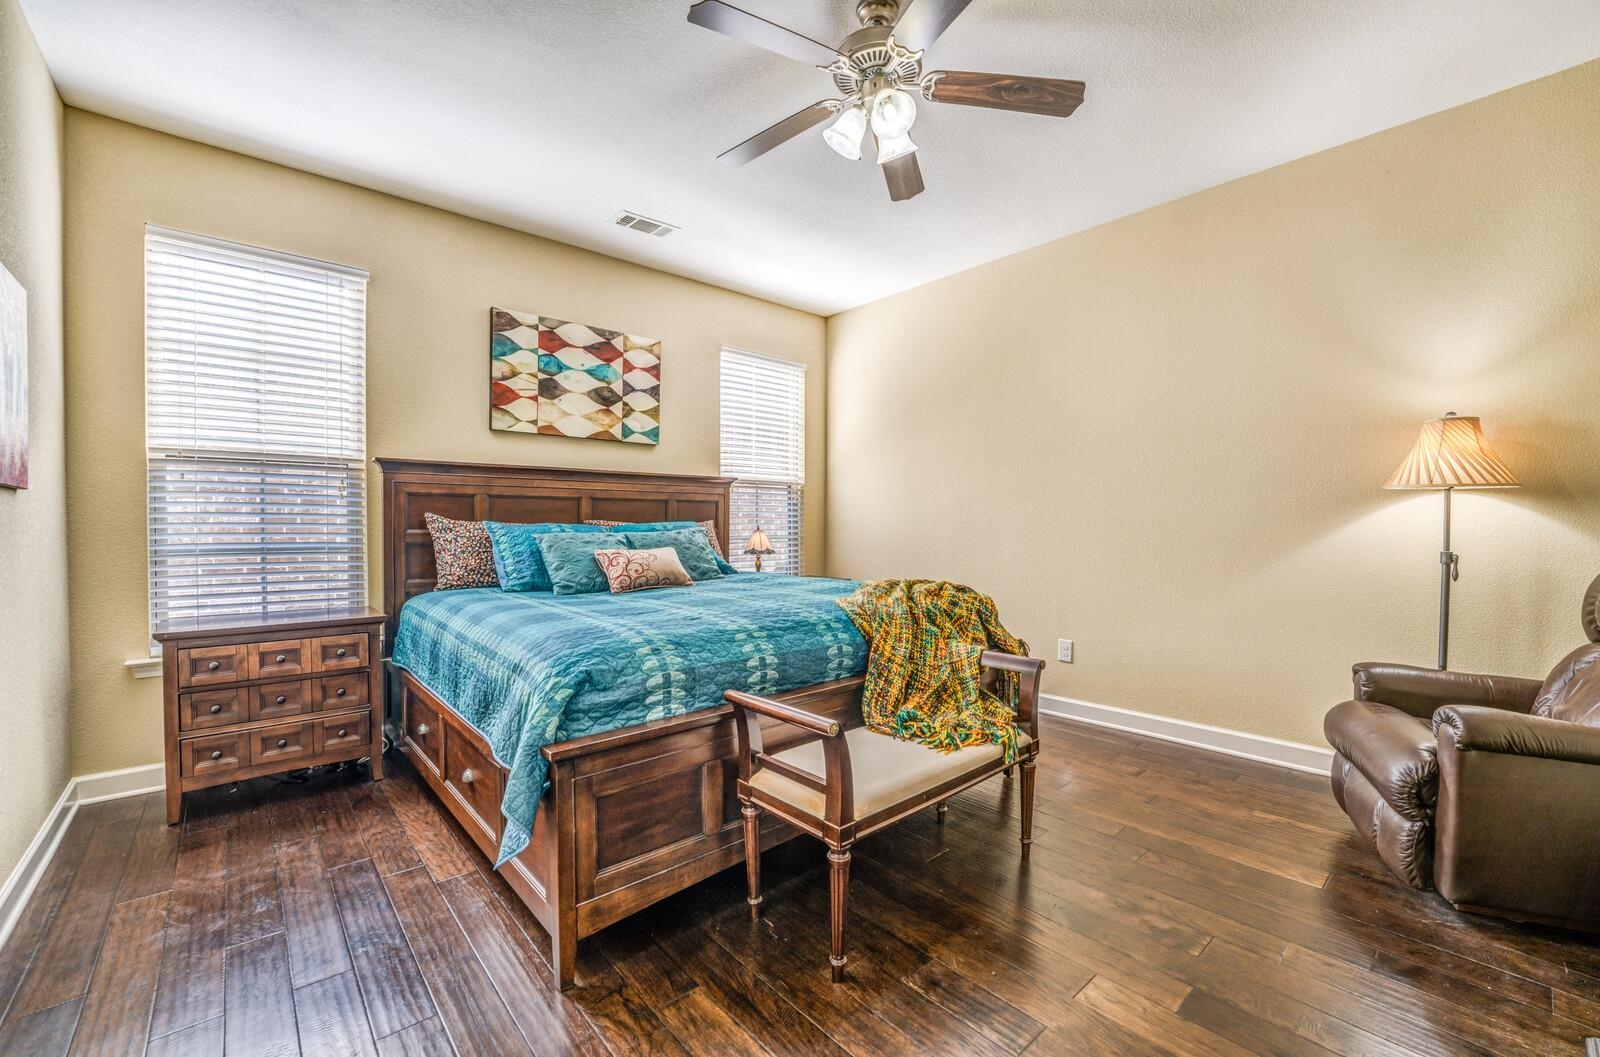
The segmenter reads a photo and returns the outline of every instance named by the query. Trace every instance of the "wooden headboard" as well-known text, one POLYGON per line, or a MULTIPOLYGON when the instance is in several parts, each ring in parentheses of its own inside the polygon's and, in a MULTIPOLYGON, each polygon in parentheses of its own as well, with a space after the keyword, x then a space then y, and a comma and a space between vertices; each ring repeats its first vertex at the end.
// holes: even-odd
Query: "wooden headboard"
POLYGON ((436 575, 432 542, 423 517, 430 512, 453 519, 516 522, 577 523, 592 519, 637 522, 676 520, 716 522, 719 539, 728 547, 729 489, 735 478, 460 463, 378 458, 383 480, 384 538, 383 566, 387 640, 391 644, 400 607, 407 599, 433 589, 436 575))

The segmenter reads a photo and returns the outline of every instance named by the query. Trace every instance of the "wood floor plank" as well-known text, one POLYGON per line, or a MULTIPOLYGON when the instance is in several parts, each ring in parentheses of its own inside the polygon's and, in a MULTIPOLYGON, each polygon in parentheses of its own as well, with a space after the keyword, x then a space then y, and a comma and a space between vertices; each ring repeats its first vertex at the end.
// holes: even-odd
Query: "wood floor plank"
POLYGON ((164 796, 160 792, 148 794, 141 798, 143 808, 132 843, 129 859, 116 899, 120 902, 169 891, 173 888, 181 835, 180 827, 166 825, 164 796))
POLYGON ((224 1048, 228 1057, 297 1057, 300 1053, 295 1008, 285 936, 280 932, 232 946, 227 949, 225 970, 227 1010, 224 1022, 224 1048))
POLYGON ((378 1040, 379 1057, 457 1057, 439 1018, 434 1017, 378 1040))
POLYGON ((732 1018, 726 1010, 718 1006, 698 987, 664 1007, 659 1014, 680 1041, 687 1040, 686 1044, 693 1052, 741 1057, 771 1057, 770 1052, 732 1018))
POLYGON ((1176 1057, 1252 1057, 1250 1051, 1198 1025, 1128 989, 1102 977, 1096 977, 1078 993, 1077 1000, 1138 1037, 1153 1040, 1176 1057))
POLYGON ((550 970, 480 874, 472 873, 449 879, 438 886, 529 1045, 539 1054, 580 1054, 603 1057, 610 1053, 582 1010, 557 992, 550 970))
POLYGON ((464 836, 457 833, 454 822, 445 816, 418 781, 404 781, 385 786, 384 795, 433 879, 439 881, 478 870, 477 851, 466 846, 464 836))
POLYGON ((324 865, 320 836, 276 845, 274 851, 293 982, 296 988, 349 971, 352 966, 330 879, 324 865))
POLYGON ((331 870, 336 900, 364 1004, 375 1035, 380 1039, 434 1016, 436 1010, 388 894, 370 859, 331 870))
POLYGON ((8 1016, 0 1025, 0 1054, 33 1057, 65 1057, 71 1045, 83 1001, 79 998, 21 1016, 8 1016))
POLYGON ((158 982, 151 1015, 150 1037, 156 1038, 222 1017, 225 1001, 224 972, 224 948, 226 917, 225 888, 228 827, 219 826, 206 829, 185 831, 180 848, 164 938, 158 982))
POLYGON ((22 909, 6 942, 0 946, 0 1023, 3 1019, 37 950, 69 889, 71 879, 86 852, 94 827, 80 812, 71 820, 51 860, 45 868, 31 896, 22 909))
POLYGON ((352 970, 325 978, 294 989, 293 998, 300 1047, 303 1057, 376 1057, 377 1049, 363 1005, 358 983, 352 970))
POLYGON ((224 1026, 222 1017, 217 1017, 151 1040, 145 1052, 145 1057, 224 1057, 224 1026))
POLYGON ((462 1057, 508 1057, 532 1052, 427 870, 418 868, 382 879, 400 921, 455 1048, 462 1057))
POLYGON ((423 865, 409 835, 401 824, 383 791, 387 783, 364 783, 353 788, 349 795, 354 823, 363 833, 371 857, 380 875, 384 876, 423 865))
POLYGON ((82 1008, 70 1053, 75 1057, 138 1057, 143 1054, 148 1037, 151 1006, 157 982, 170 893, 164 891, 119 903, 113 910, 82 1008))
POLYGON ((133 827, 112 820, 96 826, 78 868, 74 871, 57 913, 51 919, 7 1017, 22 1016, 82 996, 87 990, 94 963, 127 862, 134 832, 133 827))
POLYGON ((231 947, 282 932, 284 928, 277 869, 272 855, 273 833, 268 807, 264 805, 237 818, 229 828, 226 879, 227 946, 231 947))

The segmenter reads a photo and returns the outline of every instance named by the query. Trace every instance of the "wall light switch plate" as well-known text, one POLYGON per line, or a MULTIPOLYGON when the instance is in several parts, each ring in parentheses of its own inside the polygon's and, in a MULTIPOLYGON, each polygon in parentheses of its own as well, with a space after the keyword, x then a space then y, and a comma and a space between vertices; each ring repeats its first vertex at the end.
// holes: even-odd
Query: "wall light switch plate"
POLYGON ((1057 657, 1058 661, 1066 663, 1073 663, 1073 640, 1067 639, 1060 639, 1058 642, 1058 652, 1057 657))

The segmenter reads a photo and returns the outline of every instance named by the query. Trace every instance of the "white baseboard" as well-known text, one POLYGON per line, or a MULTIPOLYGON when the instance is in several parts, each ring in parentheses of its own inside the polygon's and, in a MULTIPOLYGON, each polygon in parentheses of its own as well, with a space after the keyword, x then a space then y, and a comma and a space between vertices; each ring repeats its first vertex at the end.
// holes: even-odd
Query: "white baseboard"
POLYGON ((1041 713, 1133 733, 1309 773, 1327 774, 1331 768, 1332 750, 1236 730, 1156 715, 1041 692, 1041 713))
POLYGON ((0 947, 8 939, 25 905, 39 883, 79 807, 88 804, 161 790, 164 786, 164 765, 155 764, 82 776, 70 779, 22 857, 0 889, 0 947))

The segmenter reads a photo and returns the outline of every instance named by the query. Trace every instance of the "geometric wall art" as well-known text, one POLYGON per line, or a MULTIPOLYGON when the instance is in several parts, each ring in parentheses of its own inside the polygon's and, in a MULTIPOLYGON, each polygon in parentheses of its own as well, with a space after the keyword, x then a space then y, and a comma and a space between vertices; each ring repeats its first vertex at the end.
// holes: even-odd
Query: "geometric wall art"
POLYGON ((494 307, 490 312, 490 426, 495 430, 656 445, 660 439, 660 340, 494 307))
POLYGON ((4 265, 0 263, 0 486, 16 489, 26 488, 28 484, 28 369, 26 291, 4 265))

